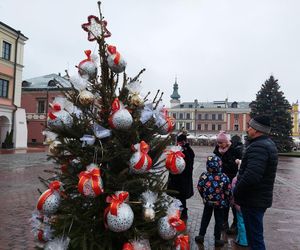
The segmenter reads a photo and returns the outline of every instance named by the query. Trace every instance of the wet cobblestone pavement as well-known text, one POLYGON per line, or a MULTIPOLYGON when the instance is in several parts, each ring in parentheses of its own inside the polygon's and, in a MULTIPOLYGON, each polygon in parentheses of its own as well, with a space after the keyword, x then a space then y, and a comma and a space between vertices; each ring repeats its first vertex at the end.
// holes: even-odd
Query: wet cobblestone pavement
MULTIPOLYGON (((52 164, 48 161, 45 153, 40 150, 31 150, 29 154, 26 150, 21 152, 9 152, 12 154, 0 154, 0 242, 0 250, 23 250, 34 249, 34 240, 28 220, 39 196, 37 189, 42 187, 37 176, 50 176, 42 171, 46 169, 51 169, 52 164)), ((274 190, 274 199, 272 208, 268 209, 265 214, 264 223, 265 240, 267 249, 274 250, 300 250, 300 158, 280 157, 277 175, 274 190)), ((196 245, 193 238, 198 234, 202 213, 203 205, 196 188, 194 197, 188 200, 189 216, 187 223, 191 241, 191 250, 204 249, 247 249, 235 245, 233 241, 235 236, 221 236, 229 241, 224 247, 220 248, 214 247, 214 239, 213 232, 214 218, 210 224, 205 239, 204 245, 196 245)), ((194 167, 194 186, 195 186, 199 175, 205 170, 205 159, 207 155, 211 154, 213 148, 207 147, 193 147, 196 154, 196 159, 194 167)))

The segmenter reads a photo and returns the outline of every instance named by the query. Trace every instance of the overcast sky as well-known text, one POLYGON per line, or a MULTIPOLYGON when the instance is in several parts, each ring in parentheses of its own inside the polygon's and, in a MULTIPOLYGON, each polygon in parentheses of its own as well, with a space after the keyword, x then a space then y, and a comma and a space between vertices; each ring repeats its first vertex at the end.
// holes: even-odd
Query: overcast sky
MULTIPOLYGON (((168 105, 176 75, 182 102, 196 99, 200 102, 229 99, 229 101, 252 101, 267 78, 273 74, 290 103, 296 102, 300 95, 300 0, 295 0, 102 0, 102 12, 108 22, 108 28, 112 35, 107 42, 116 46, 127 62, 127 74, 134 77, 143 68, 147 68, 141 78, 144 93, 151 91, 153 95, 158 88, 165 92, 164 101, 168 105)), ((88 49, 97 52, 96 42, 89 42, 85 31, 81 29, 81 24, 87 22, 88 15, 98 15, 97 1, 91 0, 0 0, 0 21, 20 31, 29 38, 25 46, 23 79, 59 72, 63 73, 67 68, 72 76, 76 73, 75 65, 85 58, 84 50, 88 49)))

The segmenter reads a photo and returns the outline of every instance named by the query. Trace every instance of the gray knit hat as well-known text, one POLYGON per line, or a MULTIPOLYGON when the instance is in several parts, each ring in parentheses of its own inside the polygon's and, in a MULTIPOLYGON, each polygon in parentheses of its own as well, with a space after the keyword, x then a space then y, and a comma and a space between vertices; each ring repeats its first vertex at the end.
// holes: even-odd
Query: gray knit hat
POLYGON ((249 126, 256 130, 266 134, 269 134, 271 130, 270 123, 270 118, 267 116, 262 115, 252 118, 249 122, 249 126))

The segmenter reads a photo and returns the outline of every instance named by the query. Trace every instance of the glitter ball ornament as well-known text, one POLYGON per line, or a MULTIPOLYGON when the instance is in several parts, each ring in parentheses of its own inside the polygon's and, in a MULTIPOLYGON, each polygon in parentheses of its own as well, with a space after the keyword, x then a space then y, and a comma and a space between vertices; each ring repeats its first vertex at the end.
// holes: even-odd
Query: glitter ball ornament
POLYGON ((175 250, 190 250, 189 241, 189 237, 190 236, 181 234, 177 236, 175 240, 175 250))
POLYGON ((150 208, 143 208, 143 217, 145 221, 150 222, 148 221, 153 221, 155 218, 155 212, 153 208, 149 207, 150 208))
POLYGON ((139 142, 141 143, 136 144, 132 147, 133 151, 136 151, 132 156, 130 159, 129 164, 131 172, 136 173, 144 173, 151 169, 152 164, 152 160, 148 154, 147 154, 149 150, 149 145, 143 141, 139 142))
POLYGON ((117 50, 115 46, 109 45, 107 47, 108 56, 107 59, 108 65, 111 70, 116 73, 120 73, 124 71, 126 67, 127 63, 126 62, 117 50))
POLYGON ((117 210, 117 215, 113 215, 110 211, 107 215, 107 221, 108 227, 111 231, 116 232, 122 232, 128 230, 131 226, 133 222, 134 216, 133 212, 131 208, 128 204, 122 203, 117 210))
POLYGON ((109 118, 109 123, 111 127, 116 129, 125 130, 130 128, 133 122, 132 116, 131 115, 128 110, 124 108, 122 104, 119 102, 118 98, 116 98, 113 103, 112 106, 112 113, 109 118))
POLYGON ((80 92, 79 97, 79 102, 83 105, 87 106, 92 104, 94 102, 94 98, 95 98, 93 94, 90 91, 84 90, 80 92))
POLYGON ((174 128, 174 124, 172 119, 168 118, 167 118, 166 122, 160 127, 159 133, 162 135, 166 135, 172 132, 174 128))
POLYGON ((176 213, 172 215, 168 215, 163 217, 159 219, 158 226, 158 232, 162 239, 169 240, 175 237, 178 231, 179 232, 184 231, 186 227, 184 221, 181 220, 179 211, 176 212, 176 213))
POLYGON ((49 112, 47 122, 48 126, 52 126, 61 127, 64 125, 68 127, 70 127, 72 124, 72 118, 70 114, 67 111, 63 110, 62 109, 62 105, 59 103, 55 103, 50 104, 51 109, 52 107, 52 111, 49 112))
POLYGON ((66 237, 57 237, 50 241, 45 244, 44 249, 45 250, 67 250, 69 245, 70 239, 66 237))
POLYGON ((158 224, 158 232, 162 239, 169 240, 175 237, 176 236, 176 232, 175 228, 170 225, 169 221, 168 216, 167 216, 160 218, 158 224))
POLYGON ((176 146, 172 146, 169 150, 166 150, 166 160, 165 164, 167 169, 168 169, 171 174, 178 174, 182 173, 185 168, 186 163, 185 163, 184 159, 185 155, 180 151, 181 147, 176 146))
POLYGON ((93 59, 91 55, 91 51, 90 50, 86 50, 85 53, 87 57, 88 58, 84 60, 79 63, 78 68, 78 72, 81 77, 85 79, 89 79, 90 80, 96 78, 97 74, 97 65, 95 61, 93 59))
POLYGON ((119 194, 118 195, 114 194, 106 198, 106 202, 110 203, 109 207, 106 208, 105 213, 105 217, 107 224, 107 226, 111 231, 116 232, 122 232, 128 230, 131 226, 133 222, 134 216, 133 212, 130 206, 127 204, 125 202, 129 194, 128 192, 122 191, 117 193, 119 194))
POLYGON ((82 171, 79 175, 79 181, 78 188, 79 192, 86 196, 91 197, 95 197, 99 195, 104 191, 103 187, 103 183, 101 177, 100 169, 95 164, 91 164, 87 167, 87 171, 82 171))
POLYGON ((41 212, 48 215, 50 214, 54 214, 57 210, 60 204, 61 197, 60 196, 60 189, 61 185, 59 181, 54 181, 49 184, 49 189, 44 192, 40 197, 37 204, 37 209, 41 212))
POLYGON ((63 144, 59 141, 55 141, 57 140, 53 141, 49 146, 49 151, 52 155, 56 155, 59 154, 60 150, 59 147, 59 145, 63 144))

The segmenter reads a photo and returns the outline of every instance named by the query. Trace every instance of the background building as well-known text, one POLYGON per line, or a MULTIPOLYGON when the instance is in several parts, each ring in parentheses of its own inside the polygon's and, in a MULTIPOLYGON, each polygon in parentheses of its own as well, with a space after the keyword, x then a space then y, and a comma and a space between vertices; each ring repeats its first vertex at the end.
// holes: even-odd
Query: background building
POLYGON ((28 131, 28 143, 32 144, 42 144, 44 140, 44 135, 43 137, 42 132, 45 128, 47 124, 47 116, 49 104, 53 101, 55 97, 60 96, 64 96, 62 92, 70 88, 70 84, 68 80, 67 80, 59 74, 51 74, 24 80, 22 83, 22 106, 26 111, 26 116, 28 131))
POLYGON ((169 115, 175 119, 175 131, 179 131, 184 126, 190 133, 197 137, 201 135, 208 135, 212 136, 217 134, 221 129, 232 135, 236 134, 242 136, 246 134, 247 127, 247 123, 250 119, 250 102, 229 102, 226 98, 224 101, 200 102, 197 99, 192 102, 186 102, 180 103, 178 91, 178 85, 176 81, 173 88, 173 93, 171 96, 171 107, 169 110, 169 115))
POLYGON ((13 128, 13 139, 14 147, 17 148, 27 147, 27 129, 24 109, 20 108, 21 100, 21 86, 23 66, 23 58, 25 41, 29 39, 19 31, 1 22, 0 23, 0 99, 0 145, 5 146, 3 145, 7 132, 10 132, 13 128))

